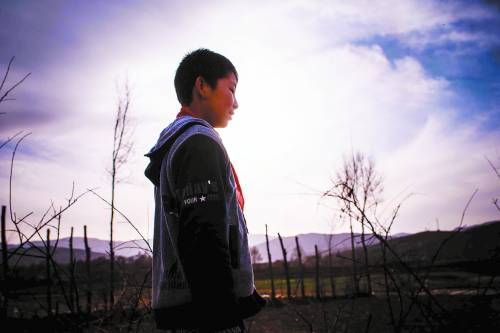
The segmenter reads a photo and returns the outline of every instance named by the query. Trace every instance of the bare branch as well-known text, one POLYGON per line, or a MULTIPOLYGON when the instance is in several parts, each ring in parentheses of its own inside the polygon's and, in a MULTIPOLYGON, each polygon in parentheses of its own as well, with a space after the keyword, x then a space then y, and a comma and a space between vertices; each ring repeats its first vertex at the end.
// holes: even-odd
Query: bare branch
POLYGON ((485 156, 484 156, 488 163, 491 167, 499 179, 500 179, 500 173, 498 169, 499 168, 496 168, 490 160, 485 156))
MULTIPOLYGON (((112 206, 113 211, 114 210, 122 216, 134 229, 139 235, 141 238, 147 245, 151 253, 153 252, 151 247, 149 243, 136 226, 129 220, 127 216, 114 206, 112 206)), ((111 203, 101 196, 98 193, 91 189, 87 190, 92 193, 100 199, 106 203, 111 206, 111 203)))
POLYGON ((0 93, 1 91, 2 90, 9 73, 11 65, 15 58, 13 55, 10 60, 8 64, 7 69, 5 73, 1 83, 0 86, 0 93))
MULTIPOLYGON (((1 149, 12 140, 17 136, 21 134, 24 131, 20 131, 18 132, 9 138, 1 144, 0 145, 0 149, 1 149)), ((1 112, 0 114, 2 114, 1 112)))
MULTIPOLYGON (((31 75, 31 73, 27 73, 23 78, 18 81, 12 86, 6 90, 4 94, 0 97, 0 103, 9 100, 13 100, 11 99, 7 99, 8 94, 11 92, 24 81, 25 81, 25 79, 31 75)), ((7 69, 1 84, 0 87, 0 94, 4 86, 4 84, 8 76, 10 69, 12 63, 14 59, 14 57, 13 56, 9 62, 7 69)))
POLYGON ((17 141, 12 154, 10 171, 9 182, 9 203, 10 217, 12 222, 16 224, 15 219, 12 214, 13 214, 12 205, 12 182, 13 174, 14 160, 17 149, 21 141, 29 135, 32 133, 30 132, 23 136, 17 141))
POLYGON ((30 242, 33 237, 35 237, 35 235, 39 235, 39 230, 47 226, 54 220, 59 218, 59 216, 71 207, 82 197, 88 193, 92 191, 92 189, 88 189, 78 195, 70 202, 65 206, 59 210, 59 212, 53 215, 48 219, 41 224, 38 225, 34 232, 33 232, 29 235, 24 235, 25 239, 19 244, 18 244, 17 248, 13 250, 9 258, 14 255, 23 247, 30 242))

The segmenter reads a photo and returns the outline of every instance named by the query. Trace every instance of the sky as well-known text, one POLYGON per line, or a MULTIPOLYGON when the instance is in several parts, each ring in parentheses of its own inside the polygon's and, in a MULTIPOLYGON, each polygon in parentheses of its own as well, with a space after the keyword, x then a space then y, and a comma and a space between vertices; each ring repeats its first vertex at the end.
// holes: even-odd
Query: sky
MULTIPOLYGON (((110 176, 113 122, 120 90, 126 80, 130 83, 134 149, 127 164, 121 169, 115 205, 146 235, 152 236, 154 211, 153 186, 143 173, 148 161, 144 155, 180 109, 173 83, 175 71, 184 54, 203 46, 230 58, 240 75, 236 95, 239 106, 228 127, 218 130, 238 175, 245 198, 245 213, 250 234, 263 234, 267 223, 270 234, 348 232, 348 223, 339 219, 338 207, 333 199, 321 198, 321 193, 329 189, 345 155, 357 150, 373 158, 383 181, 382 202, 377 211, 381 224, 388 221, 394 208, 403 201, 392 233, 454 228, 459 225, 464 207, 474 191, 478 190, 467 210, 463 224, 472 225, 500 218, 491 200, 500 196, 500 183, 485 157, 500 167, 500 4, 495 1, 314 1, 127 1, 7 1, 0 6, 0 73, 4 73, 11 56, 15 57, 6 85, 13 84, 27 73, 31 74, 0 107, 0 140, 6 139, 19 131, 32 133, 21 142, 14 160, 11 207, 18 217, 33 212, 28 221, 36 224, 50 205, 65 206, 75 184, 75 195, 94 187, 104 198, 110 198, 110 176)), ((90 237, 108 238, 110 208, 93 194, 87 193, 61 217, 61 235, 68 235, 72 226, 77 237, 83 235, 83 225, 88 225, 90 237)), ((9 173, 14 142, 0 150, 0 202, 9 206, 9 173)), ((117 217, 115 239, 125 240, 139 237, 123 218, 117 217)))

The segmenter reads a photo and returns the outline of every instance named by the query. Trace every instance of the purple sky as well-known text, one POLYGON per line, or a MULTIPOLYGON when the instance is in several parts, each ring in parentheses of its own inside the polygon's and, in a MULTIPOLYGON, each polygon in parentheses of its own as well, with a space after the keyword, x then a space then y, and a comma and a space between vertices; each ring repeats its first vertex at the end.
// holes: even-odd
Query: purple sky
MULTIPOLYGON (((435 228, 437 218, 442 230, 457 227, 463 208, 474 189, 479 188, 464 222, 471 225, 499 218, 491 199, 500 196, 499 183, 484 156, 500 165, 500 13, 497 6, 482 1, 409 1, 393 0, 374 3, 369 1, 256 1, 249 5, 243 2, 127 1, 10 1, 0 6, 0 74, 4 71, 11 56, 16 56, 8 85, 29 72, 33 73, 14 93, 15 100, 0 105, 0 139, 5 139, 20 130, 33 132, 19 147, 14 174, 13 207, 18 217, 34 211, 32 222, 52 203, 63 206, 74 180, 77 193, 94 186, 102 196, 109 197, 109 178, 105 172, 110 163, 113 119, 117 97, 117 88, 127 77, 132 87, 131 115, 135 124, 133 156, 122 172, 127 181, 118 186, 117 204, 145 234, 152 234, 153 188, 142 173, 148 161, 143 155, 154 143, 160 131, 173 120, 179 108, 173 85, 175 69, 186 52, 203 46, 225 55, 236 65, 240 78, 236 93, 240 106, 228 127, 219 131, 240 179, 246 199, 245 211, 251 233, 263 233, 267 222, 272 233, 345 232, 348 225, 338 222, 335 202, 320 200, 318 192, 330 188, 330 179, 341 164, 343 155, 355 148, 373 156, 384 179, 384 198, 380 219, 387 218, 397 203, 410 193, 415 194, 405 202, 393 232, 414 232, 435 228)), ((92 237, 107 238, 109 208, 90 194, 63 216, 63 235, 74 225, 79 236, 85 223, 92 237)), ((0 149, 0 203, 7 204, 10 157, 13 145, 0 149)), ((137 238, 135 232, 119 219, 116 231, 118 239, 137 238)))

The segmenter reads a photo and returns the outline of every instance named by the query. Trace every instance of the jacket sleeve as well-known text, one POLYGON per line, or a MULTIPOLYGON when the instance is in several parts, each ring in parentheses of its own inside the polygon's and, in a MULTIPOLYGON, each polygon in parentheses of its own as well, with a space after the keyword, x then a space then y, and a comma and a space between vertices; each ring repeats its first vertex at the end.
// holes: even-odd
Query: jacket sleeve
POLYGON ((179 254, 191 292, 196 318, 199 322, 200 328, 211 329, 222 329, 237 326, 240 319, 237 312, 237 298, 235 293, 228 239, 228 226, 225 220, 226 214, 225 194, 227 174, 227 162, 221 147, 209 137, 202 134, 195 134, 182 143, 175 155, 172 164, 175 186, 175 191, 179 209, 179 236, 178 240, 179 254))

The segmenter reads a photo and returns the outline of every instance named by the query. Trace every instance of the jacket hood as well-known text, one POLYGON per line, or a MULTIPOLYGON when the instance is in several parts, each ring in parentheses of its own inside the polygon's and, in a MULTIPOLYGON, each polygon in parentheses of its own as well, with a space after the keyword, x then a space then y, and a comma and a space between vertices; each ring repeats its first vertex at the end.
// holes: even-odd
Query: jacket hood
POLYGON ((159 186, 160 173, 162 160, 165 155, 169 150, 176 138, 181 134, 184 129, 193 125, 198 124, 212 128, 212 126, 206 121, 202 119, 188 115, 177 118, 162 131, 155 145, 151 148, 149 152, 143 155, 150 158, 150 162, 145 170, 145 175, 154 185, 159 186))

